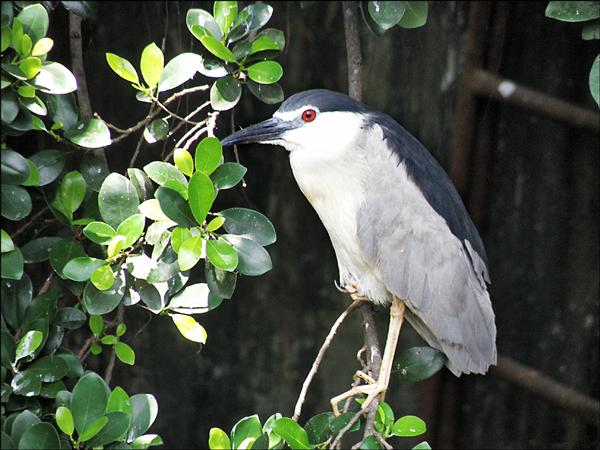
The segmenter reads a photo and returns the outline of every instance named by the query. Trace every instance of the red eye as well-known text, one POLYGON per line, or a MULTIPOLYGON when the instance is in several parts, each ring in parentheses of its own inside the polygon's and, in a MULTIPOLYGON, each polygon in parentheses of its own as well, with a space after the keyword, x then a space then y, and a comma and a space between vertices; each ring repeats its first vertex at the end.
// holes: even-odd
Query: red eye
POLYGON ((311 122, 316 118, 317 114, 315 110, 311 109, 306 109, 308 110, 303 111, 302 116, 301 116, 303 121, 307 122, 311 122))

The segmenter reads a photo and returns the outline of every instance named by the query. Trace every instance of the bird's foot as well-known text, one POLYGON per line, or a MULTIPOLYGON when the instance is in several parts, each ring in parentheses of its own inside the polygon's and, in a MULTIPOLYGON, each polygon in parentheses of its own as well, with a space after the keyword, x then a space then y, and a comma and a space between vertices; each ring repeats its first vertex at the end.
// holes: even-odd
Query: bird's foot
POLYGON ((358 294, 358 286, 355 281, 342 287, 335 280, 334 282, 335 286, 340 292, 344 293, 349 294, 351 298, 355 301, 367 301, 370 299, 366 296, 358 294))
POLYGON ((364 412, 375 398, 381 394, 386 392, 387 387, 384 383, 374 379, 361 371, 357 371, 354 378, 361 378, 369 384, 365 384, 356 386, 345 392, 335 397, 330 400, 335 417, 341 414, 338 406, 339 402, 351 397, 354 397, 358 395, 366 395, 366 398, 362 404, 361 409, 364 412))

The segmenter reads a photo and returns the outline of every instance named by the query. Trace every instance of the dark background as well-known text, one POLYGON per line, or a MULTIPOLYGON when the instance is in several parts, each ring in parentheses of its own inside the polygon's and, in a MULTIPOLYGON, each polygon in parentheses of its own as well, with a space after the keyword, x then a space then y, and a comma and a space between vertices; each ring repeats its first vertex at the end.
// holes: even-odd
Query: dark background
MULTIPOLYGON (((317 216, 294 183, 286 152, 279 148, 255 146, 241 149, 241 163, 248 166, 247 187, 220 194, 218 209, 234 205, 254 208, 266 214, 275 225, 279 240, 269 248, 274 270, 259 278, 240 278, 234 298, 209 314, 198 317, 209 333, 203 350, 181 337, 169 319, 155 317, 131 343, 138 355, 135 368, 118 366, 111 385, 122 385, 129 393, 152 392, 159 402, 159 416, 151 431, 160 434, 169 448, 206 448, 209 429, 215 425, 228 431, 240 418, 257 412, 264 422, 274 411, 290 416, 304 379, 324 337, 349 300, 334 288, 338 267, 327 235, 317 216)), ((484 98, 478 102, 474 121, 488 123, 487 160, 470 168, 483 174, 485 190, 469 182, 470 195, 482 194, 477 221, 488 252, 492 284, 490 288, 498 330, 498 350, 580 392, 598 398, 599 145, 597 134, 484 98)), ((445 168, 450 167, 457 114, 457 98, 464 67, 468 19, 473 4, 466 2, 431 2, 428 24, 420 29, 407 30, 396 27, 378 38, 361 22, 365 83, 364 101, 393 117, 425 144, 445 168)), ((393 380, 387 398, 398 415, 419 414, 428 421, 427 441, 436 448, 598 448, 598 416, 585 420, 504 380, 495 370, 487 376, 466 376, 456 381, 446 369, 434 379, 417 385, 393 380)), ((135 102, 133 89, 109 70, 104 54, 111 51, 137 64, 142 50, 152 40, 160 46, 167 20, 167 60, 184 51, 204 52, 185 26, 185 13, 192 6, 212 10, 212 2, 99 2, 99 21, 84 24, 84 56, 93 110, 109 122, 124 128, 144 118, 147 105, 135 102)), ((488 55, 487 68, 513 81, 598 112, 587 87, 589 70, 598 50, 598 41, 581 41, 579 24, 568 24, 544 17, 545 2, 491 2, 507 20, 499 30, 501 45, 488 55)), ((346 57, 341 2, 318 2, 302 11, 298 2, 273 2, 274 12, 270 25, 284 30, 288 45, 280 60, 285 72, 281 83, 287 96, 317 86, 346 92, 346 57)), ((308 394, 301 422, 329 408, 329 398, 347 389, 358 364, 354 356, 363 343, 359 317, 357 313, 342 326, 308 394)), ((246 92, 236 111, 235 124, 244 126, 269 117, 277 107, 264 105, 246 92)), ((52 14, 49 35, 65 44, 54 56, 69 65, 66 12, 61 7, 52 14)), ((135 148, 134 136, 107 150, 111 170, 124 171, 135 148)), ((148 319, 142 311, 126 311, 130 331, 142 328, 148 319)), ((407 326, 401 334, 399 350, 423 343, 407 326)), ((161 144, 143 147, 138 167, 160 156, 161 144)), ((230 130, 230 113, 220 115, 217 136, 224 137, 230 130)), ((206 100, 203 95, 194 95, 179 105, 181 112, 206 100)), ((387 311, 377 312, 380 340, 386 335, 387 311)), ((398 448, 407 448, 419 441, 397 440, 398 448)), ((192 84, 207 82, 200 75, 192 84)))

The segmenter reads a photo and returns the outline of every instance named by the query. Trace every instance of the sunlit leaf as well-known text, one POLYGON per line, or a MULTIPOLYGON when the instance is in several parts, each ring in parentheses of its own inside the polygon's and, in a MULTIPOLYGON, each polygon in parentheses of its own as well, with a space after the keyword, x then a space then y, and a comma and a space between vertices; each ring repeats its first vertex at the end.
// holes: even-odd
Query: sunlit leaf
POLYGON ((117 55, 112 53, 106 53, 106 59, 108 63, 111 68, 116 74, 122 78, 135 84, 139 84, 139 78, 137 73, 134 67, 128 60, 117 55))

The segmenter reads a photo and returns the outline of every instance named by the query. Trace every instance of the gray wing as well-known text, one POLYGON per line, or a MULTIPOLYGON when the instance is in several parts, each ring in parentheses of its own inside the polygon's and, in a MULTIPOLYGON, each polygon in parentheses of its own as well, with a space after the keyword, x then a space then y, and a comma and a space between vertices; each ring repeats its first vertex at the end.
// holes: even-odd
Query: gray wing
MULTIPOLYGON (((452 232, 446 220, 431 205, 396 152, 368 150, 381 147, 382 130, 375 125, 369 134, 366 147, 367 157, 366 200, 358 214, 358 233, 359 245, 367 262, 378 270, 380 278, 390 293, 405 301, 409 311, 407 319, 428 344, 443 351, 448 358, 447 366, 457 376, 463 373, 485 373, 490 365, 496 363, 496 356, 494 315, 486 286, 487 272, 486 264, 467 239, 461 239, 452 232)), ((446 174, 438 166, 428 170, 435 173, 437 169, 449 184, 446 174)))

